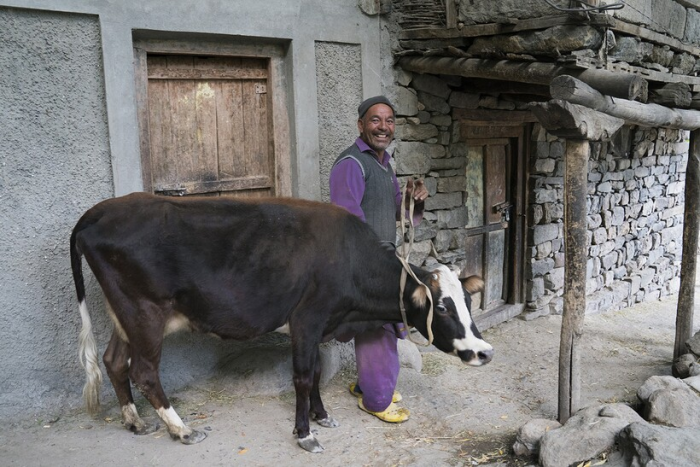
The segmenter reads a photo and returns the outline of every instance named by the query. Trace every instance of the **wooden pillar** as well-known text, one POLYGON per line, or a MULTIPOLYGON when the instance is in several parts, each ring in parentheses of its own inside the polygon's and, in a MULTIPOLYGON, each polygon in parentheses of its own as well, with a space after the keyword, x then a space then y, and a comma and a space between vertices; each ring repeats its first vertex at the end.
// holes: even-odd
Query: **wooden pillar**
POLYGON ((588 163, 590 155, 590 141, 606 141, 624 124, 624 120, 560 100, 553 100, 547 103, 539 103, 531 107, 532 112, 550 133, 567 139, 566 145, 564 187, 564 235, 565 257, 564 306, 561 332, 559 366, 559 421, 563 423, 580 408, 581 385, 580 358, 580 347, 579 342, 582 336, 586 304, 587 228, 587 193, 588 163))
POLYGON ((581 384, 580 365, 580 348, 578 344, 582 335, 586 304, 587 226, 587 182, 590 145, 588 140, 579 140, 569 139, 566 144, 564 188, 565 283, 564 288, 564 304, 560 346, 559 375, 559 420, 562 424, 575 412, 580 408, 580 388, 581 384))
POLYGON ((700 130, 696 129, 691 132, 690 141, 690 147, 686 174, 685 193, 685 205, 683 235, 683 250, 681 268, 681 279, 677 309, 676 330, 674 349, 674 360, 680 356, 688 352, 684 343, 692 336, 693 323, 698 235, 700 224, 700 130))

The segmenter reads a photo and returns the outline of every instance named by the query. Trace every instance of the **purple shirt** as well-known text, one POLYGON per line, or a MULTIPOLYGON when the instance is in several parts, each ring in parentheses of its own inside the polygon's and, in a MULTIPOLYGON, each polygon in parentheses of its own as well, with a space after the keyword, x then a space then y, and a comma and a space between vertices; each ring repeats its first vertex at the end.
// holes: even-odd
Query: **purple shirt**
MULTIPOLYGON (((331 202, 346 209, 350 212, 366 222, 365 214, 362 210, 361 205, 365 189, 365 183, 362 170, 358 162, 348 157, 335 165, 331 171, 329 181, 331 202)), ((392 180, 395 190, 395 198, 397 218, 399 218, 402 194, 396 175, 392 171, 392 180)), ((354 143, 362 152, 370 152, 377 160, 378 156, 375 151, 368 146, 359 136, 354 143)), ((380 164, 385 168, 389 166, 392 154, 385 150, 380 164)), ((414 210, 413 225, 417 225, 421 221, 423 216, 422 211, 414 210)))

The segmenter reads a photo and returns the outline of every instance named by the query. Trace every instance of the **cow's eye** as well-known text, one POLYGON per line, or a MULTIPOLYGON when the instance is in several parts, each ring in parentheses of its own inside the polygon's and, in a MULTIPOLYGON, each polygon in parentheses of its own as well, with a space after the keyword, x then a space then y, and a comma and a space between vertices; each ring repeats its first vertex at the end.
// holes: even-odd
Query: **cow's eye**
POLYGON ((437 304, 435 308, 437 312, 442 313, 446 313, 447 309, 446 308, 443 304, 437 304))

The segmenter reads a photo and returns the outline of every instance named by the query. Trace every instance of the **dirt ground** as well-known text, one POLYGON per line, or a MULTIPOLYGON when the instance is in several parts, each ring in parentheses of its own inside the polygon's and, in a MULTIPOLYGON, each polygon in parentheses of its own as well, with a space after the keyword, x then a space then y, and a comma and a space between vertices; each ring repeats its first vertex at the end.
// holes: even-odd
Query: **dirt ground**
MULTIPOLYGON (((25 420, 8 429, 7 422, 0 436, 0 466, 159 466, 172 465, 309 466, 521 466, 535 464, 535 460, 514 458, 511 447, 518 428, 532 418, 557 418, 557 366, 561 316, 547 316, 528 322, 516 318, 483 333, 497 351, 491 364, 478 368, 466 367, 458 359, 435 351, 423 351, 423 372, 402 368, 398 388, 405 398, 402 404, 411 410, 411 420, 401 425, 389 425, 359 410, 355 399, 346 388, 354 379, 354 369, 339 374, 321 390, 326 407, 341 425, 334 429, 313 426, 326 451, 312 455, 298 447, 292 433, 294 413, 294 393, 276 397, 243 397, 229 393, 216 378, 193 388, 170 395, 175 409, 190 425, 209 434, 201 444, 187 446, 171 440, 163 428, 150 435, 136 436, 122 428, 117 404, 109 405, 97 420, 81 412, 64 414, 53 420, 25 420)), ((636 402, 636 390, 651 375, 670 375, 675 329, 675 296, 659 302, 643 304, 622 311, 586 317, 583 363, 582 405, 616 401, 636 402)), ((155 412, 141 400, 138 407, 147 420, 156 421, 155 412)))

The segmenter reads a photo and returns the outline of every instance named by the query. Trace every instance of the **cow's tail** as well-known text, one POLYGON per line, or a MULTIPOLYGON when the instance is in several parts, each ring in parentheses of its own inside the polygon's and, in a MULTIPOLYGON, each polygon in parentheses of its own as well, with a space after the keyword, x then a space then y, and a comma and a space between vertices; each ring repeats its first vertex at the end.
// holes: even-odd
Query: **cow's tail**
POLYGON ((88 413, 93 414, 97 413, 100 407, 99 394, 102 381, 102 373, 99 364, 96 344, 85 296, 86 296, 82 269, 82 255, 77 246, 76 241, 77 226, 70 237, 70 251, 72 272, 76 290, 82 324, 82 328, 79 337, 79 359, 86 372, 86 382, 83 389, 83 395, 88 413))

